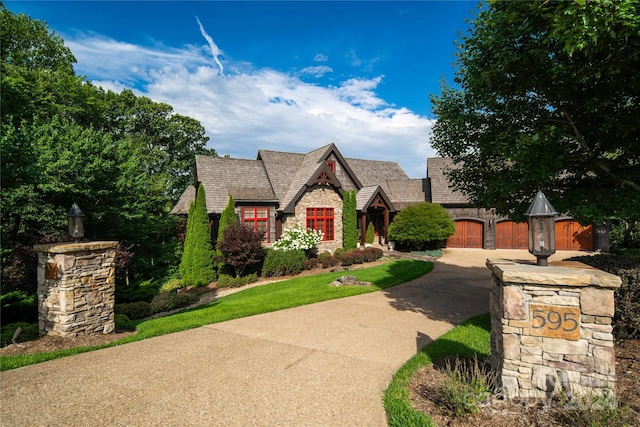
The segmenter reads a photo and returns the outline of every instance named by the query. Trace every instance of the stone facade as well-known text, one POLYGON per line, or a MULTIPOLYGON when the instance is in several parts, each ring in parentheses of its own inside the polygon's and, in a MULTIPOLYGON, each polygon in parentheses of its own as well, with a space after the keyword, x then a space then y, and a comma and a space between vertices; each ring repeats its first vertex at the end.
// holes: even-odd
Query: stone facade
POLYGON ((612 329, 612 319, 614 312, 614 290, 620 286, 620 278, 577 262, 559 262, 547 267, 542 267, 505 260, 487 260, 487 267, 492 270, 493 286, 490 299, 492 364, 499 374, 498 378, 505 398, 548 398, 558 393, 563 393, 570 399, 598 396, 610 398, 609 402, 615 402, 615 359, 612 329))
POLYGON ((334 208, 334 240, 323 241, 318 244, 318 254, 327 251, 332 252, 343 245, 342 238, 342 216, 343 204, 342 197, 332 186, 321 186, 317 185, 308 189, 306 193, 302 196, 296 205, 294 215, 283 218, 283 228, 286 229, 291 227, 296 224, 301 226, 306 229, 306 211, 307 207, 322 208, 334 208))
POLYGON ((115 255, 118 242, 97 242, 38 245, 33 246, 38 255, 37 280, 37 289, 39 308, 39 327, 41 335, 48 334, 73 337, 82 334, 102 333, 107 334, 113 332, 115 328, 114 314, 115 292, 115 255))

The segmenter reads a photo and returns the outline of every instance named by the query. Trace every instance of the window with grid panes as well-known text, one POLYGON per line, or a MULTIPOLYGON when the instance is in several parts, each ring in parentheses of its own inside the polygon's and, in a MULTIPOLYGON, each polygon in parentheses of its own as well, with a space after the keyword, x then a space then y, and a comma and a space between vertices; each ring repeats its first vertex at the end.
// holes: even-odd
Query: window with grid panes
POLYGON ((252 229, 256 232, 262 232, 264 236, 263 242, 268 242, 268 208, 264 207, 253 207, 249 208, 242 208, 242 222, 244 226, 252 229))
POLYGON ((334 208, 307 208, 307 228, 323 231, 324 235, 323 240, 325 241, 334 240, 334 208))

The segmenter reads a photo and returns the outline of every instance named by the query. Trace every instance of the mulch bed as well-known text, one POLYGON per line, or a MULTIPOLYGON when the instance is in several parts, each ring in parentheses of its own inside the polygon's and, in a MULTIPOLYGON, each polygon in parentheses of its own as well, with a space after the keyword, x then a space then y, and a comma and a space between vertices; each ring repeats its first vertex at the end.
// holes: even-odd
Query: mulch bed
MULTIPOLYGON (((549 406, 546 401, 537 403, 496 401, 480 408, 480 412, 474 415, 456 417, 442 409, 442 396, 439 391, 439 386, 446 378, 442 361, 436 361, 433 365, 420 369, 414 376, 410 384, 410 400, 413 408, 428 415, 438 426, 461 427, 571 427, 578 425, 575 418, 570 418, 576 414, 564 408, 555 400, 549 406)), ((617 398, 619 407, 626 408, 619 412, 623 415, 616 423, 606 422, 593 425, 610 427, 619 426, 640 426, 640 340, 626 340, 615 343, 617 384, 617 398)), ((602 411, 594 411, 595 416, 602 416, 602 411)))

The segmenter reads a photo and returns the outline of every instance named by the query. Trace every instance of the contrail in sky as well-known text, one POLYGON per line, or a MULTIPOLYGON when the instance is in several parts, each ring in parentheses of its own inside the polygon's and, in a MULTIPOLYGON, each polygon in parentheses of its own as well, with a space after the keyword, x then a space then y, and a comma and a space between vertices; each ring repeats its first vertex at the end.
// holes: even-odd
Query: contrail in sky
POLYGON ((214 59, 219 68, 219 75, 224 76, 223 69, 224 69, 219 59, 219 55, 222 53, 211 37, 208 34, 205 30, 198 17, 196 16, 197 21, 202 35, 207 41, 209 45, 214 59))

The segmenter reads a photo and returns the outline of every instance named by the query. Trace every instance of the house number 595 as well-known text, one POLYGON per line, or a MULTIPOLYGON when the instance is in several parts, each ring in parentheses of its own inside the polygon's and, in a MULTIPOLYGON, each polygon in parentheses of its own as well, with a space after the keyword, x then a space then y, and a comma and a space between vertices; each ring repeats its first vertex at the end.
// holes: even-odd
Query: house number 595
POLYGON ((534 336, 561 338, 573 340, 578 340, 580 337, 580 310, 576 307, 571 307, 553 306, 537 304, 531 304, 530 309, 530 333, 534 336))

